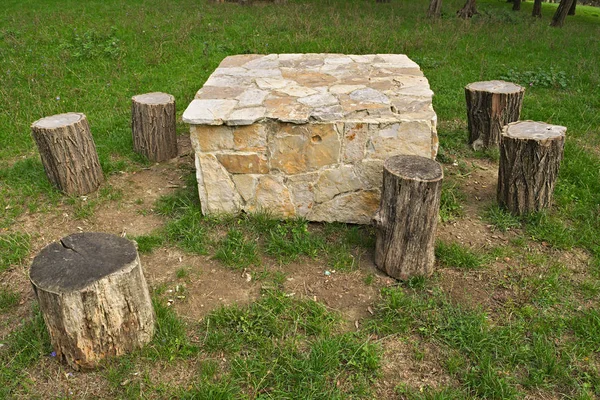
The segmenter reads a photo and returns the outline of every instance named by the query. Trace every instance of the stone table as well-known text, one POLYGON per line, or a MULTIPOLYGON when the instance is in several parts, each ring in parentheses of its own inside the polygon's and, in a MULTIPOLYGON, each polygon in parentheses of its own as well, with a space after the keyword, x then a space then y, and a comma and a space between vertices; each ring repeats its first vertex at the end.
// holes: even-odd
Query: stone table
POLYGON ((267 211, 278 217, 300 216, 312 221, 334 221, 368 224, 379 205, 384 160, 394 155, 411 154, 434 159, 437 152, 436 115, 432 106, 432 92, 418 65, 404 55, 394 54, 363 55, 321 54, 271 54, 267 55, 238 55, 225 58, 209 78, 183 114, 183 121, 191 125, 191 139, 195 151, 196 169, 203 214, 267 211))

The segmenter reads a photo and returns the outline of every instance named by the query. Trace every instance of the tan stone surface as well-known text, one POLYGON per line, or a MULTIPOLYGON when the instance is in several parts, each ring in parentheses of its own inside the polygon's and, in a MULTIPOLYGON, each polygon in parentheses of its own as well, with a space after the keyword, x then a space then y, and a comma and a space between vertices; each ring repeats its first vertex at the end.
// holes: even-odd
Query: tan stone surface
POLYGON ((199 194, 204 213, 269 211, 280 217, 302 216, 315 221, 336 221, 367 224, 378 209, 384 159, 397 154, 414 154, 434 158, 437 152, 438 142, 436 131, 437 118, 432 106, 432 92, 426 79, 417 65, 404 55, 272 54, 268 55, 244 55, 227 57, 213 73, 183 115, 183 121, 191 124, 191 139, 195 151, 199 194))
POLYGON ((269 172, 266 156, 255 153, 246 154, 242 153, 237 153, 235 154, 217 154, 216 157, 223 167, 231 174, 265 174, 269 172))

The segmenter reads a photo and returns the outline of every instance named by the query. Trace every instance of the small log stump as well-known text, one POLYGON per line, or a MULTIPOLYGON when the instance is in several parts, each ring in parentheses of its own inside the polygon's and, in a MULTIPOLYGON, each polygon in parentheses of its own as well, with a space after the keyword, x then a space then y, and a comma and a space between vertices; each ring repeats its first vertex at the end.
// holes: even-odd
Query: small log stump
POLYGON ((57 357, 66 361, 74 370, 95 368, 104 357, 122 355, 149 342, 154 334, 155 317, 151 300, 135 245, 127 239, 104 233, 76 233, 46 247, 34 258, 30 271, 30 279, 37 297, 57 357))
POLYGON ((498 147, 500 140, 500 135, 504 126, 509 123, 519 120, 525 88, 513 83, 502 81, 484 81, 469 84, 465 88, 468 121, 469 143, 475 150, 488 149, 498 147))
POLYGON ((46 174, 53 185, 65 193, 71 195, 83 195, 95 191, 104 180, 96 149, 86 116, 80 113, 66 113, 43 118, 34 122, 31 126, 33 137, 37 145, 46 174))
POLYGON ((500 156, 497 191, 497 199, 500 206, 517 215, 538 211, 548 207, 551 203, 555 184, 563 155, 566 127, 531 121, 521 121, 509 124, 503 129, 500 147, 500 156))
POLYGON ((132 125, 133 145, 134 151, 147 157, 150 161, 157 162, 168 160, 174 158, 178 155, 177 139, 176 134, 176 117, 175 98, 169 94, 156 92, 145 94, 137 95, 132 98, 132 125))
POLYGON ((403 280, 418 275, 428 276, 432 274, 434 269, 434 242, 438 219, 443 173, 441 166, 433 160, 419 156, 401 155, 392 157, 385 161, 383 173, 383 189, 379 209, 376 213, 373 222, 377 229, 376 238, 375 263, 380 270, 395 278, 403 280))

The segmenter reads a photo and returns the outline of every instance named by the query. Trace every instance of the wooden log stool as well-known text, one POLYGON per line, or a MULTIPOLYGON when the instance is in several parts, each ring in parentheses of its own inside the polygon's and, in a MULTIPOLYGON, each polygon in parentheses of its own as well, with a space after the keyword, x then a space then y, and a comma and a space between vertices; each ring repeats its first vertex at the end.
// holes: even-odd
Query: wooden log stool
POLYGON ((37 145, 46 174, 51 183, 66 194, 73 195, 83 195, 95 191, 104 180, 96 149, 86 116, 80 113, 66 113, 43 118, 34 122, 31 126, 33 137, 37 145))
POLYGON ((519 120, 525 88, 513 83, 495 80, 471 83, 465 87, 465 92, 467 108, 469 139, 469 144, 476 150, 496 148, 499 144, 501 131, 506 124, 519 120))
POLYGON ((417 275, 427 276, 432 274, 434 269, 434 242, 438 219, 443 173, 441 166, 433 160, 419 156, 407 155, 393 156, 385 161, 383 173, 383 189, 379 209, 376 213, 373 222, 377 229, 376 238, 375 263, 380 270, 395 278, 404 280, 417 275))
POLYGON ((137 95, 132 98, 132 127, 133 145, 134 151, 145 156, 151 161, 156 162, 165 161, 174 158, 178 155, 177 139, 176 134, 176 117, 175 98, 169 94, 157 92, 137 95))
POLYGON ((151 299, 134 242, 118 236, 102 233, 75 233, 47 246, 34 258, 30 271, 30 279, 37 297, 57 357, 65 361, 75 370, 95 368, 104 357, 122 355, 149 342, 153 337, 155 318, 151 299))
POLYGON ((563 155, 566 127, 531 121, 522 121, 509 124, 503 129, 500 146, 500 156, 497 191, 497 200, 499 205, 514 214, 519 215, 542 210, 548 207, 551 203, 555 184, 563 155))

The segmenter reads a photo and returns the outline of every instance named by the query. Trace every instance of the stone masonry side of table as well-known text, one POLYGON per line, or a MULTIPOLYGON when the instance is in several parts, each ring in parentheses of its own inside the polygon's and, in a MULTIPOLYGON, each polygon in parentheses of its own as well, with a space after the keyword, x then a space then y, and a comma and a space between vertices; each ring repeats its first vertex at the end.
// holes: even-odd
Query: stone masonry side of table
POLYGON ((403 55, 378 55, 350 56, 335 54, 282 54, 278 55, 247 55, 227 57, 211 76, 184 113, 183 120, 191 125, 191 138, 195 153, 196 171, 203 214, 267 211, 279 217, 301 216, 313 221, 333 221, 368 224, 379 205, 384 160, 396 154, 413 154, 435 159, 437 151, 436 116, 431 104, 432 92, 418 65, 403 55))

